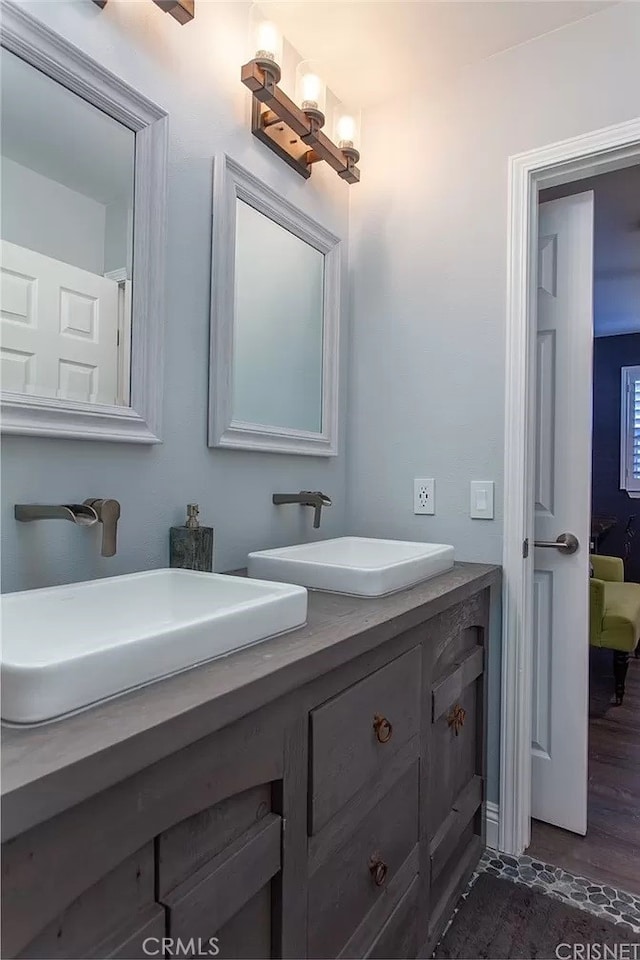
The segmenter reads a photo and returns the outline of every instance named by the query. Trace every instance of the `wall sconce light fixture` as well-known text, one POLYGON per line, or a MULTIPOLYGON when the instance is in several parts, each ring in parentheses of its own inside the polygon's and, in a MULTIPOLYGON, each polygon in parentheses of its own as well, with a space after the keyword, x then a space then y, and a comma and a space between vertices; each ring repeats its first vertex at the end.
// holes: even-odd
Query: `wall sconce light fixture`
POLYGON ((297 66, 295 102, 278 85, 281 78, 282 37, 273 22, 261 20, 255 23, 252 46, 255 52, 253 58, 241 68, 241 81, 252 93, 251 129, 254 135, 263 142, 302 176, 309 178, 314 162, 325 161, 349 184, 359 182, 360 172, 356 166, 360 155, 356 147, 357 129, 355 119, 344 117, 342 129, 346 134, 337 146, 324 132, 326 101, 326 87, 313 61, 304 61, 297 66), (352 120, 351 127, 344 126, 348 119, 352 120))
POLYGON ((354 163, 357 163, 360 155, 357 146, 360 142, 360 115, 359 111, 348 112, 342 105, 336 109, 334 117, 334 138, 338 147, 346 157, 352 159, 354 163))
MULTIPOLYGON (((185 24, 194 19, 195 13, 195 0, 154 0, 155 3, 163 10, 171 15, 181 24, 185 24)), ((107 0, 94 0, 92 1, 102 9, 106 6, 107 0)))

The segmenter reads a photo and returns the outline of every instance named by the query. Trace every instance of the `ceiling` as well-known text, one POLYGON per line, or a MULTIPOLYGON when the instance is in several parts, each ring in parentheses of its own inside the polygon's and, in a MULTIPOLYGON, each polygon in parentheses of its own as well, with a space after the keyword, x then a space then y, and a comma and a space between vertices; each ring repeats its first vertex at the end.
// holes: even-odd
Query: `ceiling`
POLYGON ((481 60, 598 12, 611 4, 605 0, 506 0, 499 2, 444 0, 396 0, 392 2, 373 2, 366 0, 260 0, 260 9, 278 24, 287 39, 303 57, 320 60, 324 79, 339 99, 363 108, 442 82, 468 64, 481 60))
POLYGON ((119 202, 132 207, 135 134, 130 130, 4 48, 0 48, 0 80, 2 127, 2 155, 103 204, 119 202))

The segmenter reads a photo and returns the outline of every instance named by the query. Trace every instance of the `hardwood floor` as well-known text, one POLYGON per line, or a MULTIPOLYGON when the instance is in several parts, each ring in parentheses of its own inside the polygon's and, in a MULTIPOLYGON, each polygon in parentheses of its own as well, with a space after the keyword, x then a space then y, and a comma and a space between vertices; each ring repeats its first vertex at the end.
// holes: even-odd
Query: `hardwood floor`
POLYGON ((613 689, 611 652, 595 650, 592 654, 591 687, 590 691, 588 819, 587 835, 582 837, 537 821, 532 822, 532 842, 526 853, 548 863, 563 867, 569 871, 640 895, 640 659, 632 657, 628 673, 624 703, 619 707, 607 703, 613 689))

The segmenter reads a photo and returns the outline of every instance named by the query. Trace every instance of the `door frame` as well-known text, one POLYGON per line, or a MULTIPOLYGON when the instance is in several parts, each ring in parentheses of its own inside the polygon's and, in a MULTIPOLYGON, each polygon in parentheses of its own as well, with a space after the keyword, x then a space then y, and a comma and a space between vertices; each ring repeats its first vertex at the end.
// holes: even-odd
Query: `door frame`
POLYGON ((500 791, 498 842, 499 850, 519 856, 529 844, 531 812, 531 751, 533 664, 533 557, 534 521, 533 494, 535 419, 535 337, 537 309, 538 190, 608 172, 640 161, 640 117, 508 158, 508 190, 506 349, 504 501, 503 590, 501 698, 500 791), (527 558, 522 557, 525 539, 531 544, 527 558))

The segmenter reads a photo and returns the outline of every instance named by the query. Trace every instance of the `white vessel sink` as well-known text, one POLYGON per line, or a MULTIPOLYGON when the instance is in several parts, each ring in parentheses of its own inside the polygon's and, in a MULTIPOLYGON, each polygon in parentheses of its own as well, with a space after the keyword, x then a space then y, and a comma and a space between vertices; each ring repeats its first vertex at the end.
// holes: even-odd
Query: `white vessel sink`
POLYGON ((307 616, 307 591, 299 586, 269 583, 235 577, 173 569, 158 570, 11 594, 2 597, 2 719, 17 723, 31 723, 53 718, 126 690, 242 648, 304 624, 307 616))
POLYGON ((454 550, 452 546, 439 544, 349 537, 251 553, 248 558, 248 572, 251 577, 297 584, 316 589, 369 597, 380 596, 395 592, 445 572, 453 566, 454 550))

